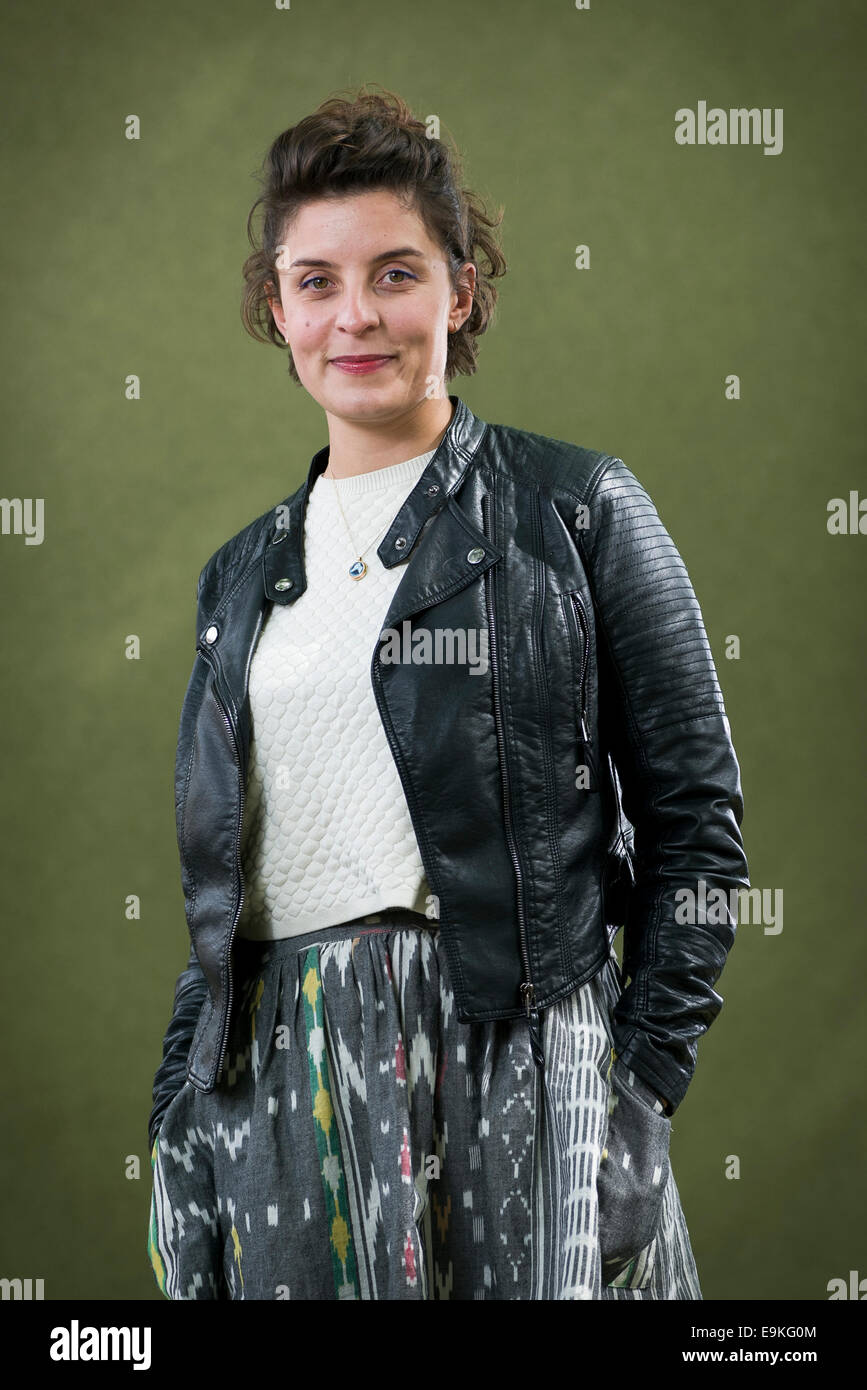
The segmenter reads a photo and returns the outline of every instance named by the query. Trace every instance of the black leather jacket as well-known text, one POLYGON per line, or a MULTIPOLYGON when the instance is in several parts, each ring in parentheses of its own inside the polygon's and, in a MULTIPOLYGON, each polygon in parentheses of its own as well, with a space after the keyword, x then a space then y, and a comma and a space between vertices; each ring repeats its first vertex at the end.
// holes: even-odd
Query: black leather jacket
MULTIPOLYGON (((643 487, 619 458, 515 428, 485 423, 454 395, 446 434, 376 551, 386 568, 407 562, 382 627, 405 635, 418 629, 487 632, 487 670, 447 661, 384 660, 381 641, 371 655, 370 678, 436 905, 460 1021, 526 1016, 537 1065, 542 1065, 540 1012, 587 981, 608 962, 617 927, 624 927, 622 995, 613 1020, 617 1055, 677 1109, 694 1073, 697 1042, 723 1006, 714 988, 735 935, 735 917, 684 926, 676 917, 678 889, 749 887, 740 827, 743 813, 740 772, 701 613, 682 560, 643 487)), ((222 1065, 232 1005, 231 947, 244 896, 240 849, 251 725, 247 688, 251 660, 267 605, 293 603, 304 591, 303 526, 308 490, 328 462, 328 446, 314 456, 303 486, 219 547, 199 577, 195 660, 181 715, 175 775, 175 803, 183 889, 192 950, 180 978, 154 1086, 148 1138, 152 1147, 164 1110, 186 1080, 203 1092, 213 1089, 222 1065)), ((342 538, 334 562, 345 563, 342 538)))

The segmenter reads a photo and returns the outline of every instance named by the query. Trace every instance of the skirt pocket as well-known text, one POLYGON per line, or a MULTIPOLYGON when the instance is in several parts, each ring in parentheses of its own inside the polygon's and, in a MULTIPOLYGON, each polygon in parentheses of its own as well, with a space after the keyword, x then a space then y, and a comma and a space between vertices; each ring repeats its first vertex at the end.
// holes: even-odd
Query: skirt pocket
POLYGON ((603 1283, 619 1287, 646 1288, 654 1270, 657 1235, 670 1168, 669 1159, 671 1120, 644 1098, 637 1077, 617 1059, 611 1068, 607 1123, 597 1176, 597 1193, 599 1213, 599 1239, 603 1283))

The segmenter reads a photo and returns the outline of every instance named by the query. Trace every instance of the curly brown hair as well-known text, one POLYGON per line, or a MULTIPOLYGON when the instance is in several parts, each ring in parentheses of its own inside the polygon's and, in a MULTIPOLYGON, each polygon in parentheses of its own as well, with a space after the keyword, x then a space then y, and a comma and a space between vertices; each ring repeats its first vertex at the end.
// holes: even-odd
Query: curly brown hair
POLYGON ((492 219, 475 193, 463 187, 461 157, 456 147, 432 136, 400 96, 382 87, 383 95, 368 91, 366 83, 348 96, 332 95, 313 112, 275 138, 263 162, 262 190, 247 218, 247 237, 254 250, 245 262, 241 317, 245 328, 255 339, 287 350, 289 375, 300 384, 292 355, 273 318, 268 299, 279 299, 277 258, 281 247, 301 207, 308 201, 374 189, 391 189, 419 215, 428 233, 444 250, 453 291, 468 286, 459 268, 469 261, 477 267, 474 303, 467 320, 449 336, 444 378, 475 373, 479 338, 492 320, 498 293, 494 280, 506 272, 506 262, 494 233, 502 221, 503 209, 492 219), (259 208, 264 216, 257 234, 252 223, 259 208))

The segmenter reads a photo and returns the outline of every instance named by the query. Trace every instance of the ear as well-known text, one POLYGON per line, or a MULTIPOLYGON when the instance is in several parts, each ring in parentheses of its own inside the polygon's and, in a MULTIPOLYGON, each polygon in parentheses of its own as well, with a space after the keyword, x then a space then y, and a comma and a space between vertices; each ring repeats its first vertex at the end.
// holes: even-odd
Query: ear
POLYGON ((453 294, 454 301, 453 312, 455 316, 454 332, 469 318, 472 311, 477 278, 477 270, 473 262, 467 262, 461 269, 459 276, 459 281, 462 285, 461 289, 453 294))

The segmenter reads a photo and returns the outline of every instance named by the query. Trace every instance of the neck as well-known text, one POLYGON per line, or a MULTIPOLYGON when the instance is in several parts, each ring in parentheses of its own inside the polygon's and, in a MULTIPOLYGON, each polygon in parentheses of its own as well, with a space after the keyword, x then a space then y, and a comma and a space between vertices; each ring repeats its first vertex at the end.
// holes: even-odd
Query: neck
POLYGON ((444 437, 453 415, 452 401, 446 398, 425 399, 410 409, 385 422, 378 420, 368 423, 332 415, 326 412, 329 429, 329 454, 326 475, 333 478, 351 477, 394 465, 435 449, 444 437))

